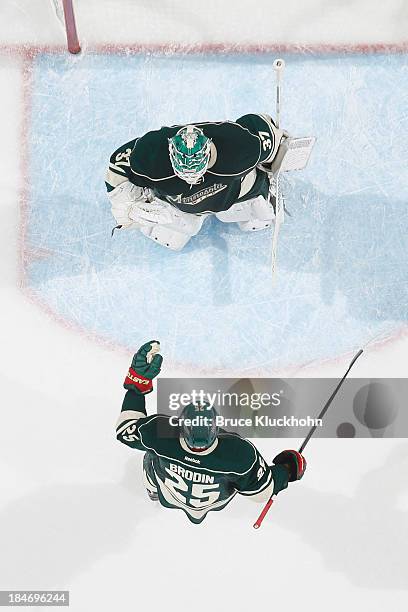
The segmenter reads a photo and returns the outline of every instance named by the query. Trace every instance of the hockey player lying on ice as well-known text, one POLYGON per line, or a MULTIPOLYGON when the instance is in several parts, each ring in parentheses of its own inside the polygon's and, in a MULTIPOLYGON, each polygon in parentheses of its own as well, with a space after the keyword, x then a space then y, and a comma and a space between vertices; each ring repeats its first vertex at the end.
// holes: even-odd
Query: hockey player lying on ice
MULTIPOLYGON (((274 196, 268 203, 271 163, 279 164, 278 150, 288 134, 276 127, 272 119, 267 115, 247 114, 232 122, 207 122, 184 126, 178 125, 150 132, 123 145, 112 154, 106 177, 106 184, 113 214, 118 224, 118 229, 136 228, 151 239, 170 249, 181 250, 193 235, 199 232, 205 218, 214 213, 221 222, 236 222, 243 231, 261 230, 270 226, 274 216, 274 196)), ((275 173, 279 167, 273 167, 275 173)))
POLYGON ((144 451, 143 472, 145 485, 150 498, 168 508, 182 509, 193 523, 201 523, 209 511, 223 509, 237 493, 259 502, 266 502, 271 495, 277 493, 288 486, 288 482, 299 480, 303 476, 306 466, 304 458, 295 450, 286 450, 278 454, 273 461, 274 465, 268 466, 254 445, 238 435, 217 428, 215 424, 216 411, 207 405, 202 406, 190 404, 184 409, 180 419, 182 424, 177 428, 169 424, 170 416, 160 415, 146 416, 144 395, 152 391, 152 380, 160 371, 162 360, 159 342, 152 341, 143 345, 134 356, 124 383, 127 390, 123 403, 116 430, 117 439, 132 448, 144 451), (188 423, 199 413, 207 415, 206 425, 194 426, 188 423))

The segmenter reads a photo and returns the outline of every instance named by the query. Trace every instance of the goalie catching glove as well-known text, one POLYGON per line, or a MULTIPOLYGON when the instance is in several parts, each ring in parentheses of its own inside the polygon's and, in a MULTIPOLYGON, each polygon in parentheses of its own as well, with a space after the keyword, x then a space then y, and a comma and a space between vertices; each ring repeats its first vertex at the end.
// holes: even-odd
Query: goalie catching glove
POLYGON ((138 187, 129 181, 124 181, 108 194, 112 207, 112 213, 118 224, 118 228, 126 229, 135 225, 139 227, 171 224, 172 218, 171 206, 167 203, 154 198, 150 189, 138 187))
POLYGON ((152 195, 150 189, 140 187, 135 185, 129 181, 125 180, 107 194, 111 203, 112 209, 112 213, 119 225, 124 228, 128 227, 136 221, 132 217, 132 212, 135 206, 139 204, 143 205, 151 199, 152 195))
POLYGON ((294 450, 284 450, 275 457, 273 461, 274 465, 285 465, 288 470, 289 474, 289 482, 300 480, 303 476, 306 469, 306 460, 298 451, 294 450))
POLYGON ((159 353, 160 349, 160 343, 154 340, 144 344, 134 355, 131 364, 124 382, 124 387, 143 395, 150 393, 153 389, 152 379, 156 377, 160 372, 163 358, 159 353))

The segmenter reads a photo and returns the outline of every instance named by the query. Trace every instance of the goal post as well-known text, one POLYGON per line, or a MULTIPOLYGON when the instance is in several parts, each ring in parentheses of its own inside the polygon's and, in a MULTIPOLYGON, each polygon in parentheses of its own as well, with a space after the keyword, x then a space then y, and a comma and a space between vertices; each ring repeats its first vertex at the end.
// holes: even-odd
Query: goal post
POLYGON ((75 15, 74 11, 73 0, 50 0, 53 6, 57 17, 61 24, 65 32, 67 40, 68 51, 73 54, 78 54, 81 50, 76 25, 75 15))
POLYGON ((63 4, 65 22, 67 41, 68 49, 70 53, 75 54, 80 52, 81 50, 77 32, 73 3, 73 0, 62 0, 63 4))

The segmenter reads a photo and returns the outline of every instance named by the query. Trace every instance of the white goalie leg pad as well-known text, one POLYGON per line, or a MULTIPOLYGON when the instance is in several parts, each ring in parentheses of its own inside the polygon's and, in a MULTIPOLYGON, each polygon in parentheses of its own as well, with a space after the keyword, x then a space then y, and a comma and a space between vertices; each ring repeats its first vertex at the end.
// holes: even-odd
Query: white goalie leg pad
POLYGON ((172 220, 170 227, 174 228, 183 233, 187 234, 191 237, 197 234, 200 230, 202 226, 204 219, 209 215, 199 215, 188 213, 183 212, 174 207, 170 205, 172 220))
POLYGON ((270 227, 274 218, 274 211, 272 205, 267 202, 262 196, 240 203, 236 203, 228 210, 216 214, 217 218, 223 222, 236 222, 242 231, 258 231, 270 227))
POLYGON ((228 210, 216 213, 216 217, 222 222, 228 223, 237 222, 248 221, 251 217, 251 204, 254 200, 249 200, 247 201, 234 203, 228 210))
POLYGON ((143 227, 139 229, 145 236, 165 247, 175 251, 180 251, 185 246, 192 236, 178 231, 168 226, 156 226, 154 227, 143 227))
POLYGON ((198 234, 207 215, 200 216, 182 212, 169 205, 171 216, 171 223, 159 224, 141 227, 140 231, 152 240, 172 250, 178 251, 182 249, 192 237, 198 234))
POLYGON ((242 231, 259 231, 270 227, 275 217, 274 211, 272 205, 265 200, 262 196, 259 196, 255 199, 250 201, 251 205, 250 210, 250 219, 237 223, 242 231))
POLYGON ((130 219, 142 226, 151 226, 159 224, 164 225, 172 223, 173 218, 171 205, 163 201, 156 199, 150 202, 144 201, 136 202, 132 207, 129 213, 130 219))
POLYGON ((252 201, 251 211, 252 213, 252 217, 256 218, 260 220, 272 221, 275 216, 274 209, 271 203, 267 202, 262 196, 258 196, 257 198, 252 201))

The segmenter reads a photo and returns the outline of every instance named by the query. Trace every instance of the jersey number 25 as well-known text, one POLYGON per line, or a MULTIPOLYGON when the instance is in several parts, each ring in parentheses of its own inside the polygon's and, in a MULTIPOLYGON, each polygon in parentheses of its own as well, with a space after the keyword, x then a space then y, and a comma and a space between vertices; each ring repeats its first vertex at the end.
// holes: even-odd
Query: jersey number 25
POLYGON ((190 485, 178 474, 166 468, 166 471, 172 478, 166 478, 164 482, 165 486, 171 491, 175 498, 183 503, 196 508, 200 508, 209 506, 217 501, 220 495, 219 491, 213 490, 219 488, 219 484, 214 484, 204 485, 196 483, 190 485), (182 495, 182 492, 186 493, 187 495, 182 495))

